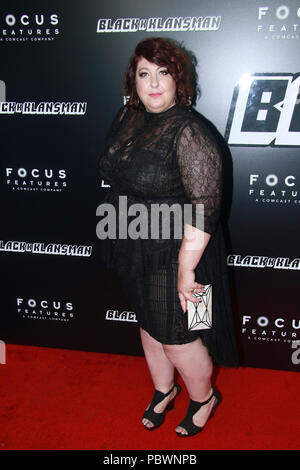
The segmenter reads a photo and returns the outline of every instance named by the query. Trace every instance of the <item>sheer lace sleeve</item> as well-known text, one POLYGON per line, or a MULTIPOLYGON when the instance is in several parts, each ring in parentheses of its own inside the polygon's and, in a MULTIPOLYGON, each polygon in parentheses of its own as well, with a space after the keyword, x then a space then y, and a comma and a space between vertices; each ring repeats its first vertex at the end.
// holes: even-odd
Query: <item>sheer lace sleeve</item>
POLYGON ((219 216, 222 188, 222 163, 220 153, 212 135, 201 122, 198 123, 194 122, 185 126, 181 132, 177 143, 178 161, 180 171, 183 185, 187 195, 193 206, 192 217, 192 225, 210 234, 214 233, 219 216))

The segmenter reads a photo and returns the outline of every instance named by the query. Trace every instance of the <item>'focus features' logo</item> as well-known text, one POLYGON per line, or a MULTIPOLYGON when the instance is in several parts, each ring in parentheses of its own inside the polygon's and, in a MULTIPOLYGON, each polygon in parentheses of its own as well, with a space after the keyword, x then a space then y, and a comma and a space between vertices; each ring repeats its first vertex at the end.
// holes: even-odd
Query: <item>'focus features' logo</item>
POLYGON ((17 312, 21 319, 25 319, 44 320, 48 320, 64 322, 68 322, 73 319, 75 315, 74 308, 72 302, 67 302, 59 300, 51 300, 45 299, 39 300, 31 298, 26 299, 22 298, 16 298, 17 308, 17 312))
POLYGON ((291 40, 300 38, 298 26, 298 22, 300 17, 300 6, 293 5, 293 7, 286 5, 280 5, 278 6, 263 6, 258 8, 258 17, 259 23, 257 26, 257 31, 264 39, 281 40, 291 40))
POLYGON ((0 17, 0 41, 11 42, 26 42, 30 41, 39 42, 51 41, 55 38, 59 36, 59 31, 58 26, 59 20, 57 14, 44 14, 40 13, 21 14, 9 13, 2 17, 0 17))
POLYGON ((8 186, 11 190, 26 191, 60 192, 67 187, 66 176, 66 170, 62 169, 57 170, 36 168, 33 169, 17 168, 10 167, 5 169, 7 187, 8 186))
POLYGON ((254 173, 249 175, 249 188, 248 193, 251 200, 257 203, 286 205, 295 204, 299 206, 300 202, 300 191, 298 185, 296 185, 297 179, 295 175, 271 174, 266 174, 254 173))

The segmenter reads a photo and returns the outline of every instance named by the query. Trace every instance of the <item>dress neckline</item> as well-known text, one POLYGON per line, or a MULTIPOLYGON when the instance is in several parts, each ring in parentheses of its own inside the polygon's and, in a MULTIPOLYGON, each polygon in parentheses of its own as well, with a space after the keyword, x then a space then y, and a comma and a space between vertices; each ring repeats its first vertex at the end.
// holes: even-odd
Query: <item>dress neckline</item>
POLYGON ((147 120, 154 120, 167 117, 168 118, 173 115, 178 111, 179 107, 179 105, 175 103, 175 104, 166 110, 158 113, 154 113, 150 112, 145 109, 144 112, 145 116, 147 120))

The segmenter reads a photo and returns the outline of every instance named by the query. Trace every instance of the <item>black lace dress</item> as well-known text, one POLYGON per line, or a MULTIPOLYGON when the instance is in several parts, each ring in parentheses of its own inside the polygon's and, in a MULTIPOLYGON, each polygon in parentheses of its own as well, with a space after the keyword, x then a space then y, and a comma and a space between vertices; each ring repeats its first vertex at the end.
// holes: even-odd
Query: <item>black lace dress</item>
POLYGON ((165 344, 182 344, 190 342, 200 336, 215 364, 234 366, 238 363, 227 276, 226 255, 222 230, 219 220, 222 189, 222 159, 216 143, 204 121, 186 108, 176 105, 161 113, 150 113, 145 110, 134 112, 125 107, 120 109, 109 131, 104 151, 100 159, 100 174, 110 186, 102 203, 110 203, 116 212, 116 232, 111 233, 109 238, 101 240, 100 245, 103 261, 107 267, 117 269, 124 290, 136 314, 139 325, 158 341, 165 344), (184 204, 189 204, 192 209, 191 224, 212 235, 211 239, 195 271, 197 282, 213 285, 213 327, 208 330, 189 331, 186 327, 186 315, 182 310, 177 290, 178 255, 182 239, 174 229, 175 224, 170 210, 170 236, 164 235, 162 222, 154 236, 151 230, 151 208, 155 205, 164 203, 170 207, 175 203, 184 209, 184 204), (147 216, 138 217, 140 213, 133 204, 142 204, 147 210, 147 216), (127 216, 128 232, 131 236, 124 234, 124 215, 127 216), (197 218, 197 211, 204 206, 204 217, 197 218), (121 195, 124 200, 120 206, 121 195), (199 226, 199 219, 204 222, 199 226), (135 229, 130 233, 130 226, 135 229))

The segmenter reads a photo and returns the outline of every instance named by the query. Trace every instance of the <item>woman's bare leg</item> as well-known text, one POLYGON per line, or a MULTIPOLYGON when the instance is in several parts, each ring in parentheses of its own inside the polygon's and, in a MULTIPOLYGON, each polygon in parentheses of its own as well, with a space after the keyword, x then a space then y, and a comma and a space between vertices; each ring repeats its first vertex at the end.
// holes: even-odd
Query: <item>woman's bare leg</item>
MULTIPOLYGON (((194 342, 180 345, 164 345, 154 339, 144 330, 140 328, 142 343, 146 359, 152 378, 155 389, 165 393, 169 391, 174 383, 174 372, 176 368, 180 374, 186 386, 191 399, 200 402, 206 401, 210 396, 212 392, 211 387, 211 378, 213 367, 212 361, 208 353, 207 349, 199 338, 194 342)), ((194 415, 193 420, 194 424, 203 427, 210 414, 215 398, 213 398, 208 404, 204 406, 194 415)), ((163 412, 167 404, 176 394, 176 389, 153 409, 158 413, 163 412)), ((149 427, 154 425, 148 420, 143 418, 143 423, 149 427)), ((177 427, 177 431, 183 433, 188 433, 183 428, 177 427)))
MULTIPOLYGON (((163 345, 165 353, 171 363, 176 367, 182 378, 186 386, 191 399, 200 402, 206 401, 211 396, 212 392, 211 379, 213 368, 212 361, 207 349, 203 344, 200 338, 190 343, 179 345, 163 345)), ((198 426, 204 426, 210 414, 215 399, 214 397, 208 404, 203 406, 193 417, 194 424, 198 426)), ((183 434, 188 434, 184 428, 178 426, 175 430, 183 434)))
MULTIPOLYGON (((155 389, 165 393, 169 392, 174 383, 174 367, 164 352, 163 345, 152 337, 144 330, 140 329, 141 338, 146 360, 148 365, 155 389)), ((155 406, 154 410, 157 414, 163 412, 167 404, 176 394, 176 388, 174 391, 167 397, 155 406)), ((148 419, 143 419, 143 424, 150 428, 154 425, 148 419)))

